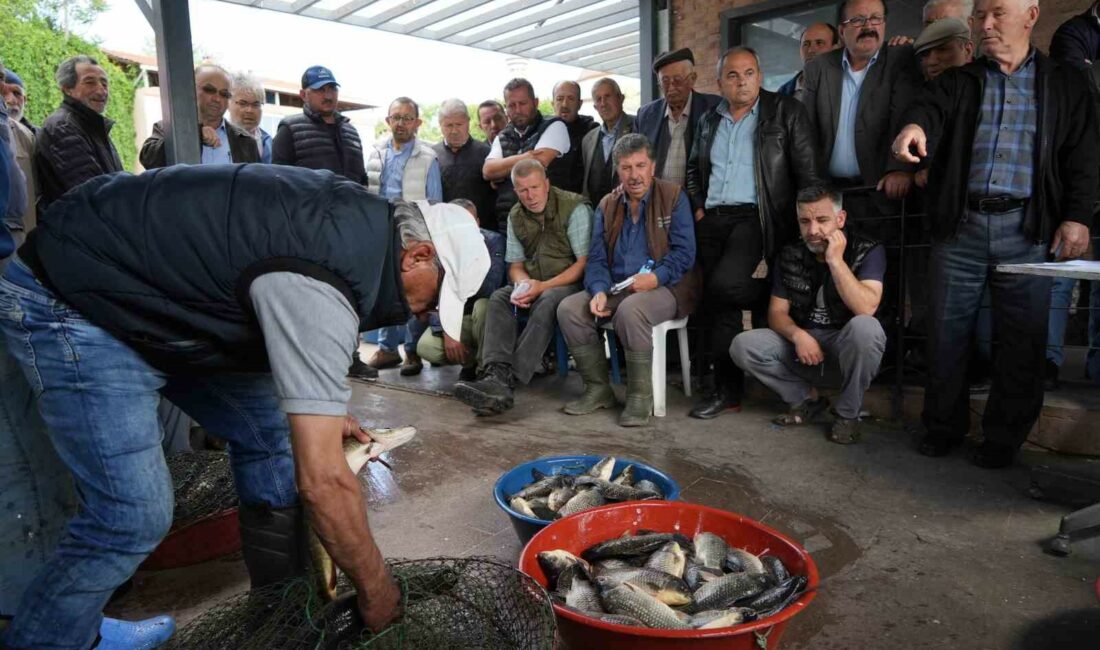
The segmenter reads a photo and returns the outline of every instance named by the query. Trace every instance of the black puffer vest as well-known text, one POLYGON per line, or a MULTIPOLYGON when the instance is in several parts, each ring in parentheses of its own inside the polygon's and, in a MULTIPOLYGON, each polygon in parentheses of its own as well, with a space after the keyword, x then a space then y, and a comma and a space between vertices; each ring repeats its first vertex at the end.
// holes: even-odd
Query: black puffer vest
POLYGON ((570 151, 555 160, 548 169, 548 176, 553 186, 573 193, 582 194, 584 189, 584 163, 582 151, 582 142, 585 135, 591 130, 598 127, 593 118, 586 115, 580 115, 571 123, 566 123, 570 141, 570 151))
MULTIPOLYGON (((810 318, 814 310, 819 287, 814 271, 818 263, 816 256, 801 240, 787 245, 780 252, 778 265, 790 305, 789 315, 799 327, 807 328, 812 326, 810 318)), ((824 283, 824 299, 831 323, 835 326, 841 326, 853 317, 852 312, 847 308, 837 290, 830 274, 826 273, 824 283)), ((868 254, 879 242, 851 232, 846 232, 848 243, 843 257, 853 273, 857 274, 868 254)))
POLYGON ((348 118, 341 114, 336 113, 336 121, 338 137, 333 138, 333 129, 305 105, 302 114, 285 117, 281 122, 290 129, 297 159, 297 166, 320 170, 329 170, 357 183, 366 184, 366 177, 362 143, 357 131, 348 118))
POLYGON ((246 165, 179 165, 134 176, 124 173, 103 176, 81 185, 51 206, 20 251, 20 256, 60 298, 143 356, 152 365, 168 372, 263 371, 269 367, 263 336, 253 313, 248 292, 252 281, 263 273, 285 271, 300 273, 335 286, 357 311, 362 331, 407 322, 408 308, 404 300, 398 265, 399 247, 387 202, 369 194, 365 188, 326 171, 250 163, 246 165))
MULTIPOLYGON (((535 119, 527 129, 525 134, 521 136, 512 123, 508 124, 497 136, 501 144, 502 157, 505 158, 533 150, 540 137, 551 124, 561 120, 555 116, 547 118, 536 112, 535 119)), ((509 214, 517 199, 510 177, 501 181, 497 189, 496 211, 499 227, 503 233, 509 214)))

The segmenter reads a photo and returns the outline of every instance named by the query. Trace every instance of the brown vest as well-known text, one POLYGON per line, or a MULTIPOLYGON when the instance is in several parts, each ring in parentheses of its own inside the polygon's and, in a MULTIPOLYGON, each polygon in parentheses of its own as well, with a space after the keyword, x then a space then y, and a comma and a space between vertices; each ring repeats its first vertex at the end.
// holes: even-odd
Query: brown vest
MULTIPOLYGON (((669 251, 669 233, 671 226, 671 214, 682 189, 677 184, 654 178, 650 198, 647 202, 644 215, 647 244, 650 256, 655 262, 659 262, 669 251)), ((604 217, 604 239, 608 253, 608 265, 612 264, 615 247, 627 215, 627 207, 621 199, 622 191, 618 189, 603 197, 599 205, 604 217)), ((677 318, 682 318, 692 313, 701 291, 701 279, 697 267, 693 267, 674 285, 669 288, 677 302, 677 318)))

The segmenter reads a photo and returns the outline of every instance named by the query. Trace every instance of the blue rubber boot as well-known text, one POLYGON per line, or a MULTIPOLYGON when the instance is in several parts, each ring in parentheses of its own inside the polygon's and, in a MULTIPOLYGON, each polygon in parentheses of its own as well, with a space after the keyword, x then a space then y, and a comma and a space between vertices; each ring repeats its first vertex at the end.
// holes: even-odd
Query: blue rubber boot
POLYGON ((94 646, 95 650, 151 650, 162 645, 172 636, 176 628, 175 620, 170 616, 163 615, 140 621, 125 621, 104 617, 99 630, 100 641, 94 646))

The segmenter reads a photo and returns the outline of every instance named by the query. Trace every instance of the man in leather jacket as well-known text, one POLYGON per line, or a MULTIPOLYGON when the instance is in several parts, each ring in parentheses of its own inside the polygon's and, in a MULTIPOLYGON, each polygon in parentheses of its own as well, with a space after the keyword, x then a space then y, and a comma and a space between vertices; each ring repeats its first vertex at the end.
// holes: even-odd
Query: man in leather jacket
POLYGON ((687 190, 696 219, 697 258, 704 274, 704 313, 711 314, 708 361, 715 366, 715 389, 692 410, 691 416, 708 420, 730 409, 739 409, 744 376, 727 355, 733 338, 742 331, 742 310, 762 311, 767 298, 767 270, 774 252, 797 236, 794 197, 800 189, 820 183, 814 134, 804 107, 798 100, 761 90, 762 74, 756 53, 748 48, 731 48, 718 61, 718 80, 724 101, 701 117, 687 165, 687 190))

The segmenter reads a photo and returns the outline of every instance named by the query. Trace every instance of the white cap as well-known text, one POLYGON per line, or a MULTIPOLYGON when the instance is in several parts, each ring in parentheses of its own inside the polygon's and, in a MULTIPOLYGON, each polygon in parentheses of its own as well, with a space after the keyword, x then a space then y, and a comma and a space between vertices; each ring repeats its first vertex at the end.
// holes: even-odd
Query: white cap
POLYGON ((417 205, 422 213, 444 274, 438 302, 439 318, 445 333, 455 340, 460 340, 464 307, 467 300, 479 290, 490 268, 490 256, 477 222, 465 208, 446 203, 431 204, 427 201, 416 201, 417 205))

